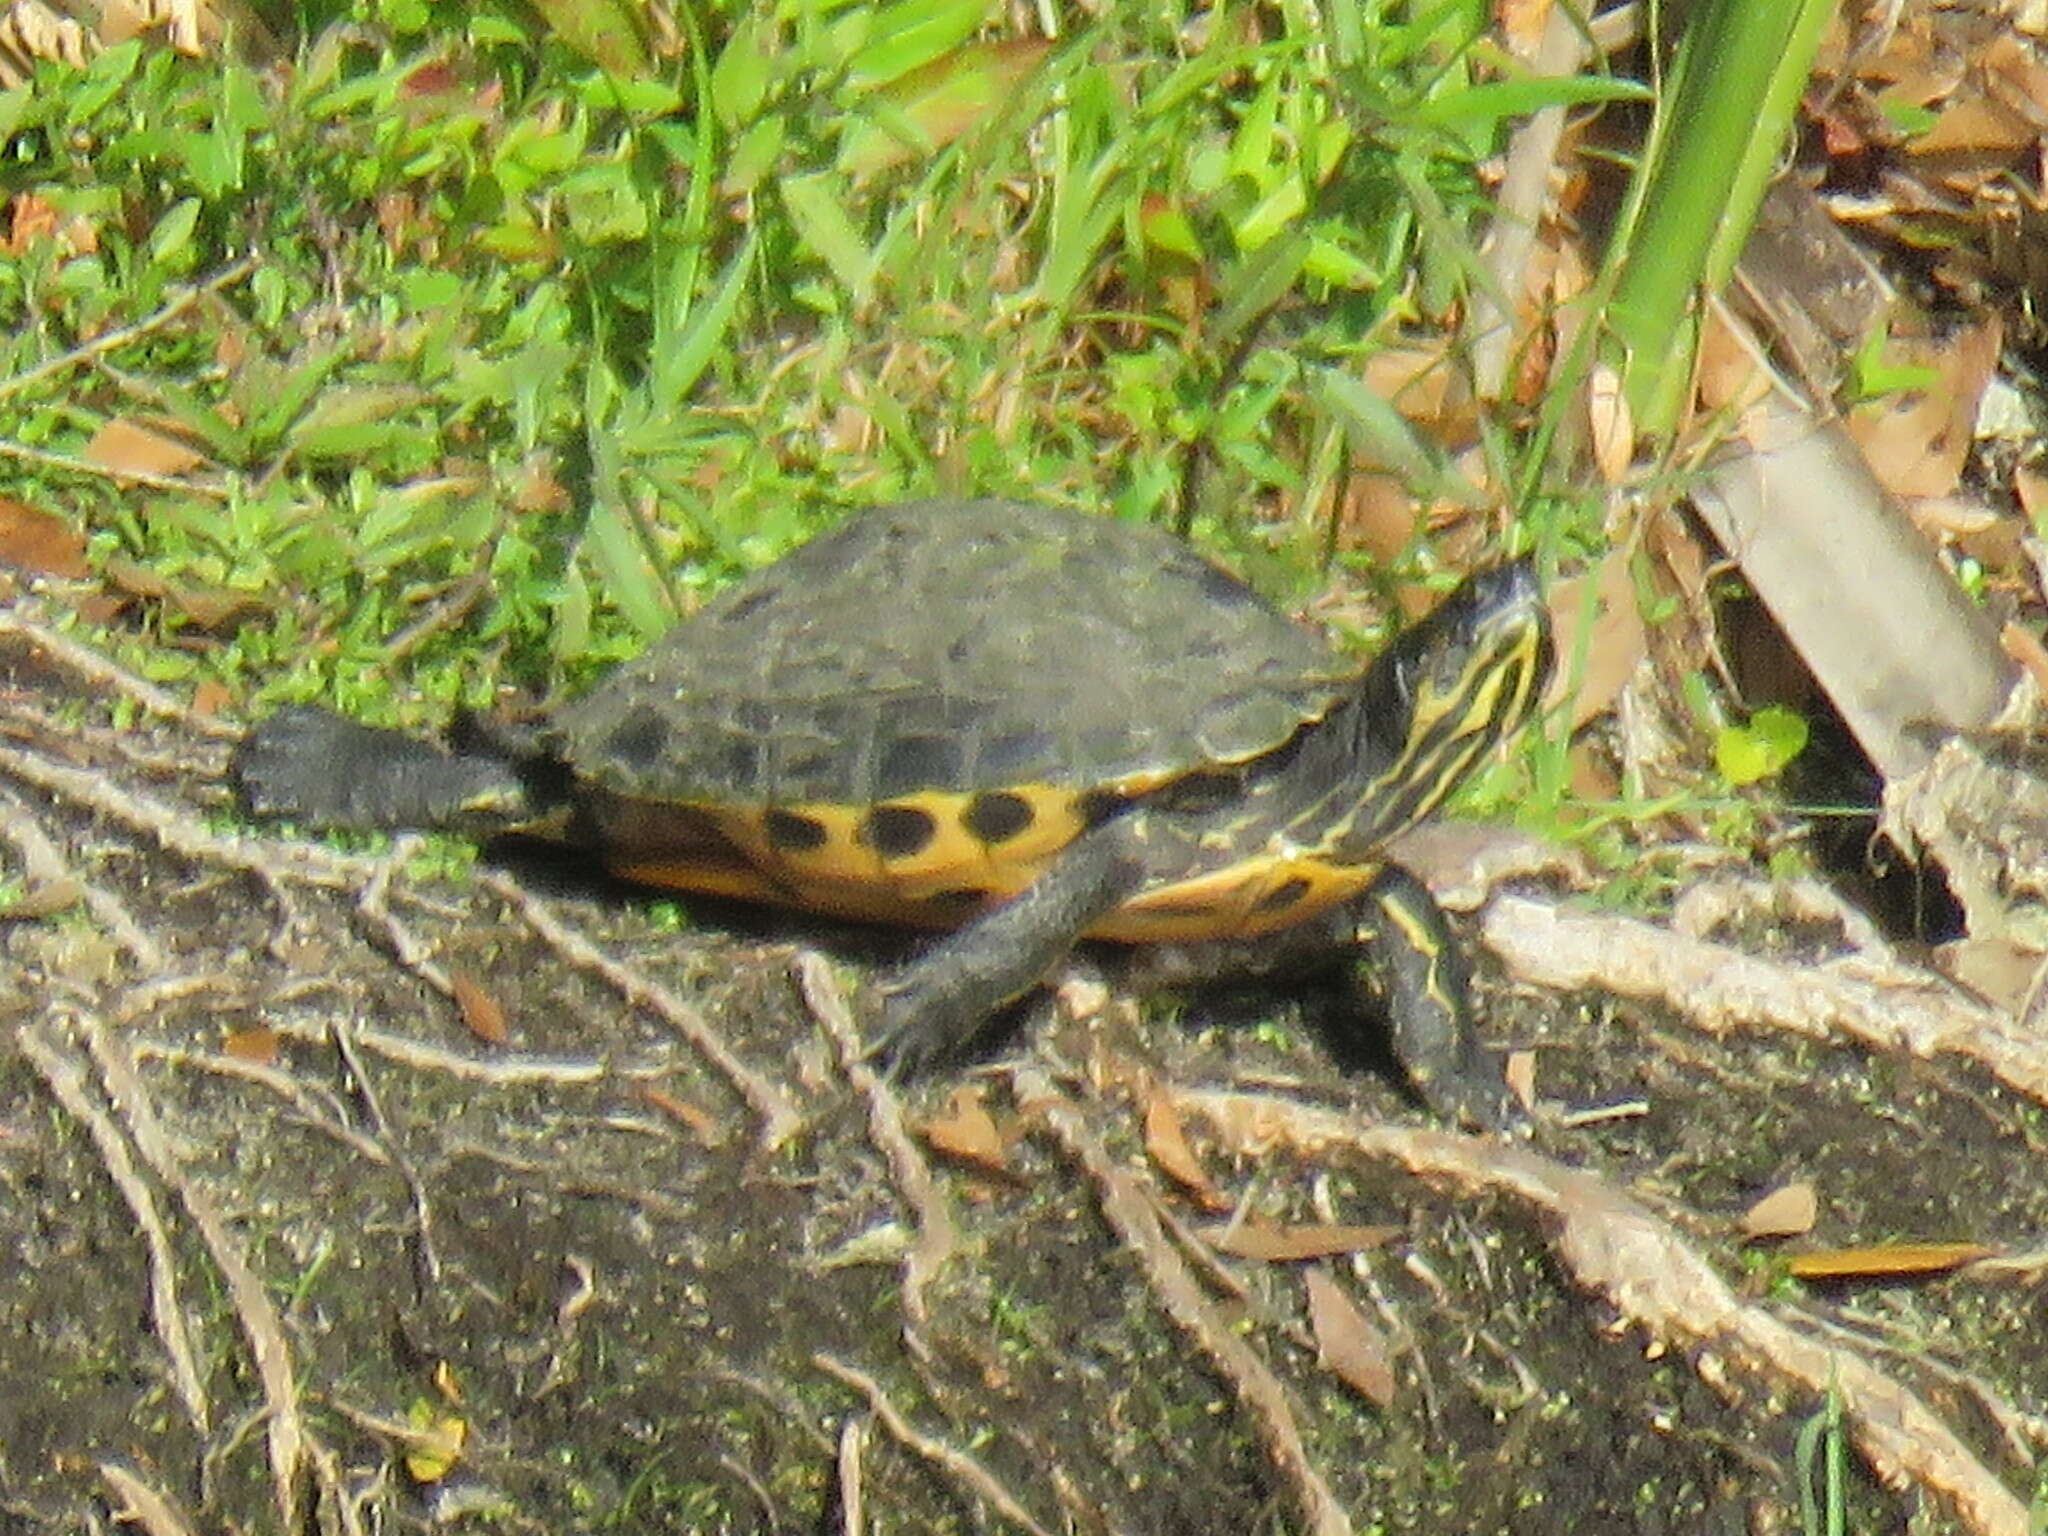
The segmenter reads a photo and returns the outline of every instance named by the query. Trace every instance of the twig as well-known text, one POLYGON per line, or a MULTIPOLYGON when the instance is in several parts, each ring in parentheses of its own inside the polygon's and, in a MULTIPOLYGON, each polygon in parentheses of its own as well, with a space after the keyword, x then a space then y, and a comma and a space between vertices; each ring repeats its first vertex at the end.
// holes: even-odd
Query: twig
POLYGON ((202 1436, 210 1432, 210 1408, 197 1364, 184 1311, 179 1301, 176 1269, 170 1239, 152 1191, 135 1166, 127 1143, 112 1120, 91 1097, 76 1058, 43 1028, 26 1028, 17 1035, 19 1045, 60 1106, 87 1131, 108 1176, 130 1210, 147 1249, 153 1328, 170 1358, 172 1379, 182 1406, 202 1436))
POLYGON ((873 1377, 825 1353, 813 1354, 813 1365, 863 1394, 875 1415, 898 1442, 936 1467, 1009 1522, 1034 1536, 1051 1536, 987 1469, 963 1450, 914 1429, 873 1377))
POLYGON ((1353 1526, 1310 1457, 1284 1388, 1267 1364, 1209 1304, 1190 1265, 1162 1230, 1154 1207, 1140 1183, 1111 1156, 1072 1100, 1037 1066, 1023 1066, 1012 1074, 1017 1099, 1032 1106, 1065 1149, 1080 1162, 1100 1190, 1100 1207, 1105 1218, 1143 1268, 1150 1285, 1171 1318, 1207 1356, 1255 1421, 1272 1460, 1293 1492, 1304 1527, 1318 1536, 1348 1536, 1353 1526))
POLYGON ((1543 1212, 1554 1224, 1553 1248, 1579 1284, 1604 1295, 1619 1313, 1669 1347, 1685 1349, 1709 1381, 1732 1361, 1776 1382, 1840 1400, 1851 1434, 1879 1479, 1893 1486, 1911 1480, 1945 1498, 1978 1536, 2028 1536, 2028 1511, 1919 1397, 1882 1374, 1862 1353, 1808 1337, 1764 1309, 1744 1303, 1677 1230, 1607 1182, 1517 1147, 1439 1131, 1360 1123, 1347 1115, 1270 1096, 1184 1090, 1173 1095, 1178 1106, 1207 1118, 1233 1153, 1257 1157, 1281 1148, 1303 1156, 1323 1156, 1335 1149, 1398 1163, 1413 1173, 1519 1199, 1543 1212))
POLYGON ((385 1150, 388 1163, 398 1172, 407 1189, 415 1217, 417 1280, 422 1294, 428 1294, 438 1285, 442 1272, 434 1231, 431 1207, 422 1181, 394 1135, 372 1080, 354 1046, 351 1029, 346 1021, 336 1020, 329 1033, 349 1087, 362 1109, 374 1138, 385 1150))
POLYGON ((652 1011, 679 1034, 724 1076, 762 1123, 760 1142, 766 1151, 780 1147, 802 1124, 802 1115, 778 1087, 746 1065, 698 1011, 638 969, 610 957, 587 938, 564 924, 546 903, 501 874, 486 873, 479 882, 511 905, 525 923, 571 966, 597 975, 630 1003, 652 1011))
POLYGON ((843 1072, 868 1108, 868 1136, 890 1167, 891 1178, 917 1224, 917 1238, 905 1255, 901 1300, 907 1318, 906 1341, 919 1354, 930 1312, 924 1295, 957 1247, 957 1233, 948 1204, 906 1124, 900 1099, 867 1061, 866 1049, 828 960, 813 951, 803 951, 797 958, 797 982, 807 1005, 832 1041, 843 1072))
POLYGON ((97 1469, 111 1491, 125 1507, 115 1514, 116 1520, 125 1525, 131 1522, 139 1524, 148 1536, 194 1536, 192 1528, 181 1516, 167 1496, 145 1483, 138 1475, 116 1462, 100 1462, 97 1469))
POLYGON ((835 1462, 840 1514, 839 1529, 843 1536, 865 1536, 864 1485, 862 1471, 866 1434, 862 1419, 849 1415, 843 1422, 836 1447, 835 1462))
POLYGON ((339 853, 314 844, 270 842, 251 837, 215 834, 199 820, 156 799, 116 786, 103 772, 67 766, 12 747, 0 746, 0 772, 95 812, 123 826, 150 836, 166 851, 202 865, 220 865, 253 875, 274 884, 290 877, 328 888, 353 889, 374 874, 377 861, 339 853))
POLYGON ((0 837, 13 844, 32 883, 47 886, 65 884, 75 889, 95 919, 106 929, 144 975, 154 975, 166 967, 163 952, 113 893, 75 874, 54 842, 46 836, 27 804, 0 788, 0 837))
POLYGON ((97 692, 111 692, 162 718, 176 720, 217 739, 238 739, 241 733, 237 727, 195 712, 167 691, 125 669, 100 652, 41 621, 40 604, 26 598, 10 604, 0 604, 0 635, 15 638, 32 646, 89 684, 97 692))
POLYGON ((228 265, 201 283, 177 288, 155 312, 131 324, 102 333, 68 351, 0 381, 0 401, 33 386, 45 379, 109 353, 164 328, 203 299, 236 284, 255 270, 259 258, 252 253, 228 265))
POLYGON ((376 868, 357 894, 357 908, 360 914, 382 932, 394 958, 403 966, 444 996, 453 998, 456 986, 444 968, 430 957, 427 947, 416 938, 411 929, 391 911, 388 899, 392 880, 420 845, 417 835, 408 833, 398 836, 384 857, 376 861, 376 868))

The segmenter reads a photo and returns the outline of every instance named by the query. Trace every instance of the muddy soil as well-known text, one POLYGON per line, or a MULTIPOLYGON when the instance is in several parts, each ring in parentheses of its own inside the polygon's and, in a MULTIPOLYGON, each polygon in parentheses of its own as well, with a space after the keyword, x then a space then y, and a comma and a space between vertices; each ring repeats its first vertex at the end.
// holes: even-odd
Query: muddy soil
POLYGON ((1641 1101, 1613 1117, 1546 1116, 1525 1143, 1445 1133, 1384 1077, 1340 1073, 1317 1043, 1312 993, 1148 1002, 1076 984, 976 1067, 896 1095, 859 1068, 831 982, 858 1001, 873 955, 857 943, 828 976, 810 957, 833 933, 730 925, 527 865, 452 869, 444 851, 314 845, 252 831, 229 811, 223 731, 143 710, 15 628, 0 638, 0 863, 18 897, 0 931, 0 1528, 199 1532, 486 1531, 1793 1532, 1831 1445, 1843 1451, 1850 1530, 2024 1532, 2048 1418, 2048 1324, 2036 1258, 2048 1220, 2041 1108, 1975 1058, 1699 1017, 1686 1002, 1534 989, 1480 950, 1492 1043, 1533 1051, 1541 1095, 1568 1108, 1641 1101), (1800 1284, 1736 1220, 1761 1193, 1804 1179, 1820 1200, 1807 1248, 1968 1239, 2007 1257, 1923 1278, 1800 1284), (1299 1258, 1241 1256, 1247 1228, 1327 1251, 1299 1258))

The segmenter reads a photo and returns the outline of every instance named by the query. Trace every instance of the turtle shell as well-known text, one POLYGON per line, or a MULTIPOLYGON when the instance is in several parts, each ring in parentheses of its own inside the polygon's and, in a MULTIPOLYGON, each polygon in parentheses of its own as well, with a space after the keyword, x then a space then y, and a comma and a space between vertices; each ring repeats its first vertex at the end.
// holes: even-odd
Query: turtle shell
POLYGON ((554 750, 575 774, 589 831, 621 874, 654 883, 886 920, 947 924, 1024 887, 1087 825, 1125 800, 1275 753, 1356 686, 1355 671, 1240 582, 1164 531, 1035 505, 989 500, 910 503, 864 512, 726 591, 553 719, 554 750))

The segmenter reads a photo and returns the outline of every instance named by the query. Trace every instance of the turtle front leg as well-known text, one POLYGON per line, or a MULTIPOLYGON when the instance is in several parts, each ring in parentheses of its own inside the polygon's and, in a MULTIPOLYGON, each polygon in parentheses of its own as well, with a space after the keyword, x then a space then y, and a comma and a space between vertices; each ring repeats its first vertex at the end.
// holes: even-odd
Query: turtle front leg
POLYGON ((1382 985, 1393 1053, 1420 1095, 1439 1114, 1490 1129, 1508 1128, 1521 1119, 1496 1062, 1478 1044, 1472 1004, 1469 964, 1439 905, 1418 877, 1397 865, 1387 864, 1352 905, 1353 938, 1382 985))
POLYGON ((928 950, 881 987, 882 1033, 872 1053, 897 1078, 915 1076, 967 1046, 994 1013, 1039 985, 1095 921, 1118 906, 1143 882, 1144 869, 1129 826, 1115 820, 1088 831, 1066 848, 1052 867, 1016 897, 981 916, 928 950))

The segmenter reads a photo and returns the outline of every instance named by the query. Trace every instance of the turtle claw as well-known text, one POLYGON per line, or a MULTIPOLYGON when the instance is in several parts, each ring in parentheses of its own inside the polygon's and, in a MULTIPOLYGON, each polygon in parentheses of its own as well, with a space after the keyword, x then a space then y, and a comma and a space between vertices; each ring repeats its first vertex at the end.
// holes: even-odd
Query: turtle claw
POLYGON ((923 1077, 956 1056, 969 1030, 938 1000, 925 995, 914 975, 881 988, 879 1014, 882 1030, 865 1058, 889 1080, 901 1084, 923 1077))

